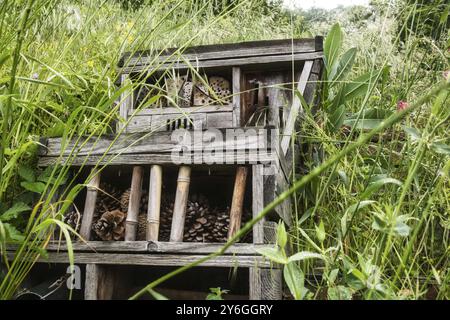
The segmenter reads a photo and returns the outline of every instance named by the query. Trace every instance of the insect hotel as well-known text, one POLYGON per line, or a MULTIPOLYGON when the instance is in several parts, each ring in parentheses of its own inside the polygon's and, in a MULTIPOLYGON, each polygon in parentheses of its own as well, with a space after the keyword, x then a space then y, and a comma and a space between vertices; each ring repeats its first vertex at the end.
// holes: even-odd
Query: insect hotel
MULTIPOLYGON (((323 55, 322 38, 277 40, 201 46, 123 55, 119 64, 121 97, 118 102, 120 118, 112 135, 73 139, 68 142, 58 138, 44 139, 38 165, 43 167, 58 163, 70 165, 79 182, 89 181, 85 192, 81 192, 74 204, 74 210, 67 213, 65 218, 87 242, 75 241, 75 264, 82 266, 84 299, 118 299, 127 297, 158 277, 218 250, 250 220, 289 186, 298 146, 290 139, 296 132, 303 103, 314 104, 317 81, 320 77, 323 55)), ((282 272, 278 267, 257 253, 257 248, 275 244, 276 223, 281 219, 290 226, 291 200, 287 199, 272 212, 253 226, 252 232, 243 236, 222 255, 210 259, 198 266, 163 283, 155 290, 171 298, 204 298, 211 287, 230 289, 229 297, 237 299, 282 299, 282 272)), ((49 258, 41 261, 63 266, 69 262, 64 245, 54 243, 48 246, 49 258)))

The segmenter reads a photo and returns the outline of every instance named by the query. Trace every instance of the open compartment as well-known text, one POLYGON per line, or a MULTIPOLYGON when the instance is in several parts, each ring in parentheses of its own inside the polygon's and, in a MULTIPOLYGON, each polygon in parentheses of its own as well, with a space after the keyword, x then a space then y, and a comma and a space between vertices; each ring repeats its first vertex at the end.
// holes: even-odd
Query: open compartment
POLYGON ((128 107, 127 116, 130 120, 127 126, 127 132, 170 131, 181 128, 190 129, 219 128, 233 127, 233 93, 232 68, 205 68, 200 69, 192 67, 193 68, 177 69, 153 70, 152 72, 134 73, 129 76, 134 85, 135 89, 131 94, 132 98, 128 107))
MULTIPOLYGON (((236 166, 196 166, 191 169, 189 189, 183 228, 183 242, 216 243, 227 242, 230 220, 230 207, 232 202, 236 171, 236 166)), ((88 209, 92 211, 92 221, 89 230, 89 240, 100 241, 121 241, 125 239, 126 229, 129 225, 127 219, 130 203, 133 166, 107 166, 101 173, 99 178, 98 187, 88 188, 77 197, 75 204, 79 211, 84 207, 84 215, 88 209), (88 208, 88 193, 93 191, 97 193, 94 208, 88 208)), ((179 170, 178 166, 165 166, 162 170, 161 202, 160 207, 158 239, 148 239, 147 232, 149 218, 148 214, 150 186, 150 166, 144 166, 142 173, 142 184, 139 202, 135 240, 146 240, 169 241, 172 230, 174 206, 179 170)), ((252 192, 251 177, 248 177, 245 187, 242 214, 242 225, 252 218, 252 192)), ((80 182, 88 176, 89 170, 83 170, 79 176, 80 182)), ((240 242, 252 243, 252 234, 249 233, 240 242)), ((81 229, 81 225, 73 226, 74 228, 81 229)))

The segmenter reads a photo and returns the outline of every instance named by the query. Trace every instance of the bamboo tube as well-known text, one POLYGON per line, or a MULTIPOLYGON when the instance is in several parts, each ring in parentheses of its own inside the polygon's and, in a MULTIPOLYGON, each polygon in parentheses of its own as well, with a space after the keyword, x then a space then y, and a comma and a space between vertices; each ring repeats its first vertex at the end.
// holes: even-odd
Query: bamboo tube
POLYGON ((128 207, 128 211, 126 220, 125 237, 125 241, 132 241, 136 240, 138 220, 142 190, 143 172, 143 167, 139 166, 134 166, 133 169, 131 185, 129 202, 128 207))
POLYGON ((146 239, 150 241, 158 241, 160 218, 161 195, 162 185, 162 167, 159 165, 152 165, 150 173, 149 198, 147 218, 146 239))
POLYGON ((241 226, 242 215, 243 211, 243 204, 246 186, 246 180, 248 172, 248 168, 243 166, 237 167, 234 188, 232 202, 230 212, 230 223, 229 227, 228 238, 230 238, 238 232, 241 226))
POLYGON ((184 225, 189 189, 191 169, 189 166, 180 166, 177 182, 177 187, 175 200, 173 214, 170 238, 170 242, 182 242, 183 238, 184 225))
MULTIPOLYGON (((87 191, 84 210, 80 230, 80 234, 83 239, 87 241, 90 240, 91 230, 97 198, 98 190, 100 183, 100 173, 98 172, 92 177, 87 186, 87 191)), ((94 173, 95 168, 90 172, 94 173)))

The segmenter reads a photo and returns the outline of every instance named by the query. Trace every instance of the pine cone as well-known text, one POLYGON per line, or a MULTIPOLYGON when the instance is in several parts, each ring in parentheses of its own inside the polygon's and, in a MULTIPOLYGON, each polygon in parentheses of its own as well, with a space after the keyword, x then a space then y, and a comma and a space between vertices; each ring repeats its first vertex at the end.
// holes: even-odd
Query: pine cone
POLYGON ((108 241, 111 240, 124 240, 125 227, 126 213, 119 210, 114 210, 112 211, 108 211, 103 214, 97 222, 93 224, 92 228, 96 234, 100 239, 108 241))
POLYGON ((70 212, 65 213, 63 221, 71 227, 77 232, 79 231, 81 224, 81 215, 79 212, 75 211, 70 211, 70 212))

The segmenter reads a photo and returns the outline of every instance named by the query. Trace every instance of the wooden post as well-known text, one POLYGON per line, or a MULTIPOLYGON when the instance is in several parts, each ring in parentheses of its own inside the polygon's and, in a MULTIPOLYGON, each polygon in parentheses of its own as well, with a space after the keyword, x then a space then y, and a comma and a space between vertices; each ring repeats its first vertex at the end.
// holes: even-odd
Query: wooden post
MULTIPOLYGON (((80 234, 86 241, 90 240, 91 230, 95 209, 98 191, 100 183, 100 174, 99 172, 94 175, 90 181, 87 186, 87 191, 84 210, 80 230, 80 234)), ((95 168, 90 172, 94 173, 95 168)))
POLYGON ((241 80, 242 76, 241 69, 238 67, 233 67, 232 70, 232 90, 233 120, 233 126, 238 128, 241 124, 241 95, 240 95, 242 90, 241 87, 241 80))
MULTIPOLYGON (((129 120, 128 119, 128 114, 133 108, 133 103, 134 105, 133 98, 134 94, 132 90, 125 90, 120 96, 120 102, 119 100, 120 106, 119 111, 120 117, 125 121, 129 120)), ((127 74, 122 74, 120 77, 121 87, 125 86, 130 85, 129 79, 129 75, 127 74)), ((125 125, 125 124, 119 121, 118 120, 116 128, 117 132, 119 132, 125 125)), ((125 127, 124 132, 126 132, 126 128, 125 127)))
POLYGON ((157 241, 159 235, 160 213, 161 198, 162 184, 162 167, 159 165, 152 165, 150 173, 149 198, 147 220, 146 240, 153 241, 157 241))
POLYGON ((189 166, 181 166, 179 170, 176 194, 174 206, 172 224, 171 228, 170 241, 173 242, 182 242, 183 240, 184 225, 189 189, 191 169, 189 166))
POLYGON ((92 264, 86 264, 85 291, 85 300, 111 300, 113 296, 115 280, 116 280, 115 271, 109 267, 104 265, 92 264))
POLYGON ((242 215, 243 211, 243 205, 246 186, 246 180, 248 172, 248 168, 243 166, 237 167, 232 202, 230 212, 230 223, 229 227, 228 238, 234 236, 241 226, 242 215))
MULTIPOLYGON (((290 111, 285 127, 281 143, 281 151, 285 156, 290 145, 291 137, 295 128, 295 124, 297 120, 299 111, 302 110, 300 98, 295 94, 290 111)), ((313 65, 313 60, 308 60, 304 62, 304 66, 297 85, 297 89, 303 96, 308 82, 313 65)))
MULTIPOLYGON (((263 172, 264 168, 262 164, 258 165, 253 165, 252 168, 252 215, 254 219, 263 209, 264 207, 264 189, 263 172)), ((264 233, 263 228, 265 218, 256 223, 253 227, 253 243, 264 243, 264 233)))
POLYGON ((142 191, 143 171, 143 167, 139 166, 134 166, 133 169, 131 186, 127 217, 126 220, 125 241, 132 241, 136 240, 138 219, 142 191))
POLYGON ((249 300, 282 300, 282 272, 280 269, 272 268, 261 268, 256 266, 249 268, 250 287, 249 290, 249 300))

